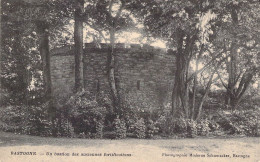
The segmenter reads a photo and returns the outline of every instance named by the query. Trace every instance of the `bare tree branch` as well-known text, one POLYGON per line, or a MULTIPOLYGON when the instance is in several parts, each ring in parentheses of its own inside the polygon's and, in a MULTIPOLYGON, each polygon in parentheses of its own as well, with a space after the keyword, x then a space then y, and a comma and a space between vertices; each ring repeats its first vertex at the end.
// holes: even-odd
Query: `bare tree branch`
POLYGON ((89 26, 90 26, 90 27, 98 32, 99 32, 99 33, 106 43, 107 43, 107 40, 102 32, 96 25, 92 24, 91 24, 88 22, 85 23, 89 26))
POLYGON ((125 5, 125 1, 123 0, 121 0, 121 5, 116 15, 116 19, 117 17, 118 19, 121 14, 123 9, 124 9, 125 5))
MULTIPOLYGON (((218 70, 217 72, 218 76, 223 86, 227 89, 229 89, 225 83, 224 82, 218 70)), ((215 66, 215 68, 216 68, 216 67, 215 66)))
POLYGON ((115 0, 110 0, 109 5, 109 11, 110 15, 112 12, 112 8, 114 1, 115 0))
MULTIPOLYGON (((202 68, 196 72, 192 74, 186 82, 188 83, 189 82, 194 78, 194 76, 201 72, 202 72, 206 69, 207 69, 209 65, 211 65, 212 62, 216 60, 216 58, 217 58, 222 55, 222 54, 224 51, 225 50, 221 50, 219 54, 214 57, 202 68)), ((226 57, 222 59, 221 62, 226 58, 226 57)))
POLYGON ((216 70, 211 74, 210 79, 205 90, 205 91, 204 95, 203 95, 200 103, 198 109, 199 109, 198 112, 196 119, 197 121, 199 119, 202 109, 203 104, 205 100, 208 95, 212 82, 214 74, 215 74, 216 70))

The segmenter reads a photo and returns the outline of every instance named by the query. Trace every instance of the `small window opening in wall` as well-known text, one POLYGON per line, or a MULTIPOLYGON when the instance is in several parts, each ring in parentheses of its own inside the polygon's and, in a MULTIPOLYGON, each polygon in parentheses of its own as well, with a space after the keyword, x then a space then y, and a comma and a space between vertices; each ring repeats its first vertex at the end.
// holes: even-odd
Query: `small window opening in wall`
POLYGON ((100 83, 99 78, 96 82, 96 89, 98 93, 100 90, 100 83))
POLYGON ((140 90, 140 80, 138 80, 137 83, 137 90, 140 90))

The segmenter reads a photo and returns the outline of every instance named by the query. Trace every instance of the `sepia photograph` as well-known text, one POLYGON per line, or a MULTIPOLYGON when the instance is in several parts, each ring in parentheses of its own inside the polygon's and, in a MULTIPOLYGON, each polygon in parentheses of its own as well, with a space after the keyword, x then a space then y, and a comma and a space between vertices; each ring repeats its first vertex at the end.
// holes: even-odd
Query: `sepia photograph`
POLYGON ((1 27, 0 34, 0 81, 0 162, 54 162, 58 161, 67 162, 79 161, 98 162, 161 162, 165 161, 184 162, 260 162, 260 13, 260 0, 254 0, 0 0, 0 23, 1 27))

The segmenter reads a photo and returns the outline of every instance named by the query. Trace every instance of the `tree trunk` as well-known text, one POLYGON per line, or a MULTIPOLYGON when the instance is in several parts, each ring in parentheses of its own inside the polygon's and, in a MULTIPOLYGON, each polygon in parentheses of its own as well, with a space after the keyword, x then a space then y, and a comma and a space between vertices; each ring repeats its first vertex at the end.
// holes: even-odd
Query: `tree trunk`
POLYGON ((195 117, 195 113, 196 101, 197 85, 198 79, 198 75, 197 71, 198 73, 199 62, 203 53, 204 49, 204 44, 202 44, 198 55, 196 59, 195 70, 194 74, 195 74, 193 82, 193 90, 192 103, 191 118, 192 119, 196 118, 195 117))
POLYGON ((193 90, 192 103, 191 118, 192 119, 194 119, 195 109, 196 104, 196 100, 197 86, 197 78, 198 64, 199 61, 197 57, 196 63, 195 72, 196 73, 194 77, 193 84, 193 90))
POLYGON ((184 43, 184 39, 185 35, 183 31, 179 29, 178 34, 178 36, 176 60, 176 70, 175 75, 174 86, 172 94, 172 112, 173 116, 180 115, 184 116, 186 118, 190 118, 191 114, 191 111, 189 103, 190 98, 189 97, 189 81, 188 75, 189 77, 189 72, 192 48, 196 39, 196 35, 191 36, 187 34, 185 41, 185 49, 183 49, 184 43))
POLYGON ((226 103, 228 105, 230 105, 231 100, 233 95, 234 95, 235 88, 237 81, 236 83, 237 71, 237 60, 236 45, 234 41, 231 46, 230 57, 230 59, 227 64, 228 78, 228 86, 227 86, 228 88, 226 94, 227 92, 226 103))
POLYGON ((205 101, 207 97, 210 90, 210 88, 212 83, 213 77, 216 71, 214 71, 211 75, 208 83, 207 84, 204 95, 202 97, 198 107, 198 110, 195 120, 198 120, 200 117, 202 112, 202 108, 205 101))
POLYGON ((185 76, 186 72, 185 69, 186 63, 185 65, 185 60, 183 52, 183 43, 184 35, 182 31, 179 31, 178 42, 177 52, 176 57, 176 69, 175 76, 174 85, 172 93, 172 115, 174 116, 181 115, 187 115, 184 98, 185 96, 185 76), (183 109, 183 111, 179 111, 182 109, 183 109), (184 111, 184 114, 183 113, 184 111))
POLYGON ((55 107, 53 106, 52 95, 52 84, 51 80, 50 61, 49 42, 49 26, 46 22, 42 21, 37 21, 39 22, 36 22, 38 34, 39 36, 39 51, 41 56, 43 68, 43 77, 45 94, 44 97, 45 102, 49 102, 49 111, 48 109, 50 119, 54 119, 55 115, 55 107))
POLYGON ((83 81, 81 68, 82 66, 83 45, 83 22, 81 19, 82 15, 81 17, 84 7, 84 0, 76 0, 76 6, 74 16, 75 21, 74 28, 74 33, 75 53, 75 91, 78 92, 83 86, 83 81))
MULTIPOLYGON (((252 77, 249 77, 249 80, 244 78, 245 77, 245 73, 242 77, 240 81, 238 89, 236 91, 236 86, 240 77, 240 74, 238 74, 238 60, 237 47, 238 49, 237 41, 235 40, 233 40, 231 45, 230 52, 230 59, 227 63, 228 80, 228 84, 226 90, 226 98, 225 102, 232 110, 236 109, 240 101, 242 96, 247 88, 249 83, 252 79, 252 77)), ((231 14, 232 22, 235 28, 238 24, 238 12, 236 7, 234 5, 231 10, 231 14)), ((233 36, 235 39, 237 35, 235 34, 233 36)))
POLYGON ((114 51, 115 41, 115 33, 114 29, 111 29, 110 32, 110 49, 108 55, 108 60, 107 58, 108 64, 108 80, 110 88, 113 103, 114 111, 114 112, 119 113, 119 96, 117 88, 116 80, 115 75, 115 71, 116 59, 114 51))
POLYGON ((252 80, 254 75, 252 74, 256 71, 253 70, 251 71, 246 71, 242 77, 239 85, 237 89, 234 93, 234 95, 232 95, 230 102, 231 107, 235 110, 238 106, 238 105, 240 102, 242 98, 242 97, 248 88, 250 83, 252 80))
MULTIPOLYGON (((233 40, 231 45, 230 54, 230 60, 228 61, 227 62, 228 81, 226 96, 226 102, 225 100, 226 105, 232 106, 231 105, 231 101, 233 97, 236 84, 235 79, 236 81, 237 70, 237 66, 236 62, 237 58, 236 48, 236 42, 237 41, 233 40)), ((238 25, 238 18, 237 11, 235 6, 233 6, 231 10, 231 16, 233 25, 236 26, 238 25)), ((234 38, 236 38, 236 34, 233 34, 234 38)))

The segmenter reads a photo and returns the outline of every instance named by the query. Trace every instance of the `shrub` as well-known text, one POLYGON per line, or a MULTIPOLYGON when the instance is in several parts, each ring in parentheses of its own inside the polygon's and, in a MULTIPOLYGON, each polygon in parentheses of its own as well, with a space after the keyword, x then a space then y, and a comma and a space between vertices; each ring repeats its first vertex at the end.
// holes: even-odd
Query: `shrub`
POLYGON ((2 130, 10 132, 21 133, 23 133, 23 126, 27 127, 27 121, 29 114, 30 113, 26 113, 27 108, 24 106, 9 106, 1 108, 1 115, 2 127, 1 125, 2 130))
POLYGON ((125 118, 127 130, 128 133, 133 133, 134 131, 134 124, 136 123, 137 119, 136 118, 131 116, 130 118, 130 116, 126 116, 125 118))
POLYGON ((51 133, 53 132, 52 127, 52 122, 45 118, 49 118, 48 117, 46 110, 48 108, 40 107, 33 107, 30 112, 28 119, 27 126, 25 131, 27 132, 26 134, 42 136, 50 136, 54 135, 51 133))
POLYGON ((160 128, 156 127, 155 122, 154 124, 153 120, 148 120, 147 125, 147 130, 146 134, 147 138, 151 138, 155 135, 154 134, 158 133, 158 129, 160 128))
POLYGON ((86 133, 85 135, 85 132, 82 132, 78 134, 77 137, 80 138, 90 138, 91 137, 91 133, 86 133))
POLYGON ((156 119, 155 126, 158 127, 158 132, 165 134, 172 134, 173 130, 172 131, 173 125, 172 127, 173 122, 172 118, 169 118, 169 116, 164 114, 162 114, 162 116, 161 114, 157 120, 156 119))
POLYGON ((219 114, 220 118, 218 122, 222 128, 223 127, 226 131, 227 130, 232 134, 243 134, 249 136, 259 136, 259 128, 260 124, 259 120, 260 118, 260 114, 259 110, 235 110, 237 111, 226 113, 228 112, 220 111, 219 114))
POLYGON ((102 91, 101 90, 98 94, 97 93, 96 100, 98 104, 100 107, 104 107, 106 108, 108 112, 112 113, 113 108, 112 104, 113 106, 112 102, 113 103, 110 97, 109 96, 109 95, 102 91))
POLYGON ((201 136, 206 136, 210 133, 217 135, 226 133, 233 134, 240 134, 250 136, 259 136, 259 130, 260 124, 259 120, 260 118, 260 114, 259 110, 237 110, 233 112, 221 111, 218 112, 219 115, 215 116, 211 119, 205 118, 198 121, 182 118, 183 117, 178 118, 174 118, 170 115, 161 115, 157 121, 156 121, 155 125, 159 127, 159 132, 164 133, 167 135, 175 135, 189 137, 194 137, 198 135, 201 136))
POLYGON ((134 134, 137 138, 142 139, 146 137, 146 126, 143 118, 140 119, 136 121, 136 124, 135 122, 133 126, 134 132, 134 134))
POLYGON ((103 133, 104 123, 102 121, 98 121, 100 122, 97 122, 96 127, 96 132, 94 136, 96 138, 103 138, 103 133))
POLYGON ((80 135, 80 137, 85 138, 102 138, 103 134, 104 120, 107 113, 106 108, 99 105, 96 100, 92 97, 91 97, 90 93, 83 91, 81 91, 70 97, 65 107, 67 110, 68 117, 71 122, 73 127, 76 134, 80 135))
POLYGON ((210 120, 209 125, 210 130, 211 132, 215 132, 220 130, 220 125, 216 122, 214 120, 210 120))
POLYGON ((248 136, 257 136, 259 135, 259 131, 258 129, 260 125, 259 119, 260 115, 260 112, 258 111, 251 110, 248 110, 244 111, 236 111, 232 113, 232 117, 233 116, 231 120, 235 121, 237 122, 236 126, 240 127, 237 129, 241 130, 241 133, 243 133, 248 136))
POLYGON ((159 133, 160 132, 167 135, 175 135, 177 134, 182 135, 186 135, 187 133, 187 121, 183 118, 173 118, 171 114, 162 114, 155 123, 155 127, 156 125, 159 129, 159 133))
POLYGON ((52 134, 52 123, 48 120, 47 111, 47 107, 48 103, 40 106, 27 106, 23 105, 9 106, 3 108, 2 111, 1 119, 3 123, 1 128, 5 131, 8 131, 18 133, 33 135, 46 136, 51 136, 52 134))
POLYGON ((119 117, 117 117, 114 121, 113 123, 114 129, 115 138, 117 139, 121 139, 126 138, 126 132, 127 128, 126 130, 126 125, 123 119, 119 119, 119 117))
POLYGON ((210 128, 210 121, 207 119, 203 119, 199 121, 197 125, 197 135, 203 136, 207 136, 209 133, 211 129, 210 128))
MULTIPOLYGON (((175 135, 183 137, 189 137, 191 138, 197 136, 197 135, 204 136, 208 135, 211 129, 210 128, 210 124, 211 122, 207 119, 205 119, 198 121, 193 120, 184 118, 183 117, 175 118, 174 118, 170 115, 163 115, 155 122, 155 126, 158 126, 159 130, 159 132, 164 133, 168 135, 175 135)), ((217 127, 218 125, 213 122, 212 123, 212 128, 218 129, 217 127)))
POLYGON ((126 116, 126 121, 127 131, 129 134, 130 135, 137 138, 152 138, 156 132, 157 134, 159 128, 158 128, 153 121, 154 120, 148 119, 146 120, 143 118, 138 119, 137 115, 133 114, 132 116, 126 116))
MULTIPOLYGON (((186 119, 182 119, 184 123, 185 122, 187 123, 186 126, 187 133, 186 131, 186 136, 192 138, 196 136, 198 132, 197 133, 197 129, 198 123, 196 121, 188 119, 184 120, 186 119)), ((184 125, 183 123, 182 125, 184 125)), ((184 128, 185 130, 185 127, 184 128)), ((184 132, 185 134, 185 131, 184 132)))
POLYGON ((194 122, 190 121, 188 120, 190 119, 186 119, 182 117, 178 118, 173 120, 173 130, 178 133, 181 134, 182 134, 186 135, 187 133, 187 131, 189 131, 189 135, 190 133, 191 135, 194 128, 194 122))
POLYGON ((71 138, 75 137, 74 126, 73 128, 71 121, 70 123, 69 119, 63 118, 61 118, 59 122, 58 120, 57 122, 58 136, 63 137, 71 137, 71 138))

